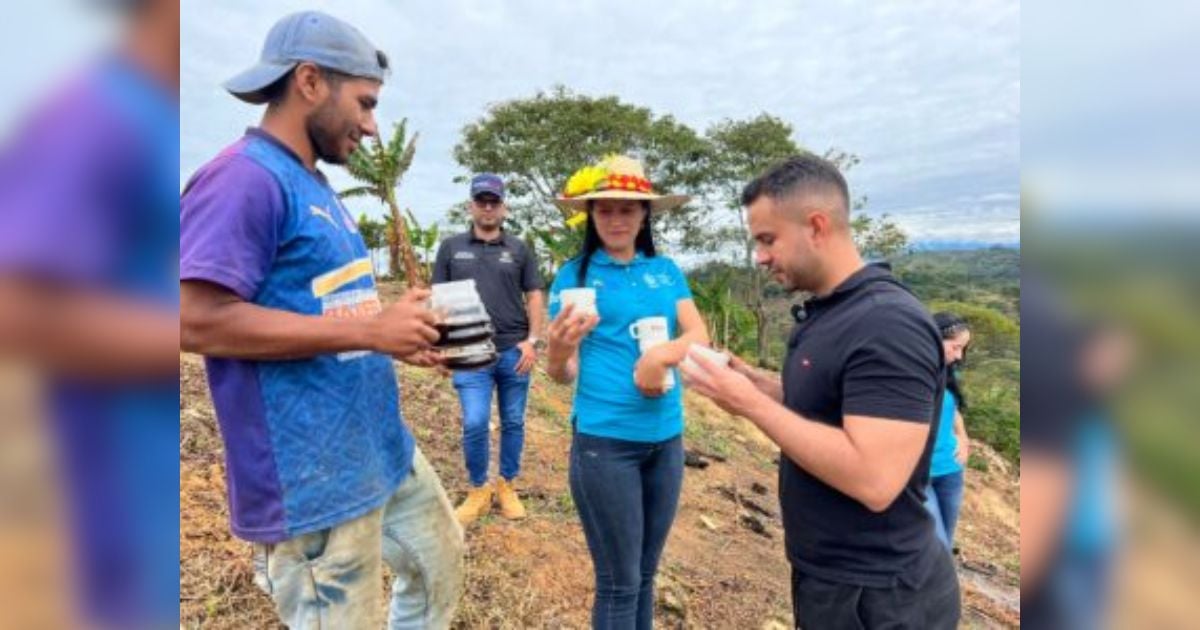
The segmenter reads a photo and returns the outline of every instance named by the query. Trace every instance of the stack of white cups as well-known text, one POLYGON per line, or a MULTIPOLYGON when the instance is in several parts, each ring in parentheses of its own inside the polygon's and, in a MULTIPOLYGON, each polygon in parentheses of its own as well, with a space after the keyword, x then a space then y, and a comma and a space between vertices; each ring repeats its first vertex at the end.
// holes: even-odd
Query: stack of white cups
POLYGON ((476 369, 489 365, 497 359, 497 352, 493 341, 494 331, 488 314, 476 289, 474 280, 468 279, 459 281, 436 284, 431 287, 430 307, 443 315, 443 319, 437 326, 440 336, 435 346, 443 351, 447 367, 453 369, 476 369))

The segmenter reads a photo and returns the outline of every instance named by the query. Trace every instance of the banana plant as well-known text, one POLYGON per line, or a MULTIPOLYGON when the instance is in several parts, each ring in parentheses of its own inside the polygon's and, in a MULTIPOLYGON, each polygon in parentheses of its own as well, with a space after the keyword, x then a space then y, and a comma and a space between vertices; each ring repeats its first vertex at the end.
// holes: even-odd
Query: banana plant
POLYGON ((410 286, 428 286, 428 271, 418 263, 408 225, 402 216, 396 193, 402 179, 412 163, 419 134, 415 133, 407 140, 406 126, 407 120, 403 119, 393 127, 393 133, 386 143, 377 135, 352 153, 346 165, 348 172, 363 185, 342 191, 339 195, 343 198, 370 196, 381 200, 388 208, 391 229, 388 234, 389 252, 391 256, 391 268, 394 276, 399 276, 398 261, 403 264, 404 275, 410 286))

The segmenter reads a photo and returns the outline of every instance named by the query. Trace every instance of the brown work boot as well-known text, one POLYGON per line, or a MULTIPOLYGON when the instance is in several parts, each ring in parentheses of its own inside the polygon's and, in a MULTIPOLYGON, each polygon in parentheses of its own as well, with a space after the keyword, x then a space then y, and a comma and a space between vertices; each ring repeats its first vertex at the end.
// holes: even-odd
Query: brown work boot
POLYGON ((473 487, 468 493, 466 498, 455 511, 455 515, 460 524, 465 526, 473 522, 480 517, 486 515, 492 507, 493 491, 493 485, 489 483, 479 487, 473 487))
POLYGON ((501 515, 505 518, 512 520, 524 519, 526 516, 526 511, 519 498, 514 488, 510 482, 501 477, 496 480, 497 494, 497 499, 500 505, 501 515))

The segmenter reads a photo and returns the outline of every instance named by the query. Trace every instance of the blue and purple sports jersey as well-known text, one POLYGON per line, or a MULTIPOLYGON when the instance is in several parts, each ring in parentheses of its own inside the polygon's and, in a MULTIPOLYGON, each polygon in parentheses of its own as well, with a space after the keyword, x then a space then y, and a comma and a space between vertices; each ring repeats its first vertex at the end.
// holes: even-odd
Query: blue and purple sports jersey
MULTIPOLYGON (((0 159, 0 274, 49 284, 66 289, 97 292, 175 317, 178 313, 178 102, 174 86, 163 84, 128 59, 113 54, 83 71, 43 104, 11 139, 0 159)), ((170 621, 178 616, 178 468, 179 464, 178 375, 166 375, 154 381, 96 383, 49 374, 47 405, 68 501, 80 591, 87 616, 118 626, 134 627, 150 621, 170 621)))
MULTIPOLYGON (((232 531, 242 539, 271 543, 336 525, 378 508, 410 473, 414 443, 402 421, 396 377, 390 357, 360 350, 291 361, 259 361, 207 358, 208 378, 225 446, 232 531)), ((323 176, 307 169, 293 152, 261 130, 254 129, 199 170, 186 187, 180 205, 180 279, 205 281, 225 287, 245 300, 264 307, 315 316, 347 318, 375 316, 381 309, 368 252, 353 220, 323 176)))

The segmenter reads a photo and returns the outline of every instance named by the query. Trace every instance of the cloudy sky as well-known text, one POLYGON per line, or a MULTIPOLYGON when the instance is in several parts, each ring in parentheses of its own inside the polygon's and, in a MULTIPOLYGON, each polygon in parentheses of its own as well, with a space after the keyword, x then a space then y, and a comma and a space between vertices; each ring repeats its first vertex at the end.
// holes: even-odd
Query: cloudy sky
MULTIPOLYGON (((560 83, 585 95, 612 95, 678 119, 700 131, 725 118, 743 119, 766 111, 793 124, 798 142, 819 153, 833 146, 858 154, 863 162, 847 174, 854 193, 869 196, 869 214, 891 213, 916 241, 961 240, 1013 243, 1019 241, 1020 119, 1020 8, 1016 0, 855 2, 768 1, 550 2, 479 0, 400 1, 183 0, 181 23, 181 182, 262 114, 225 94, 218 84, 257 60, 263 38, 276 19, 292 11, 317 7, 355 24, 393 59, 394 74, 385 86, 378 115, 384 125, 405 117, 421 134, 416 159, 399 192, 422 221, 442 219, 446 209, 466 195, 451 179, 463 173, 450 154, 463 126, 483 116, 490 104, 529 96, 560 83)), ((327 169, 337 186, 350 184, 338 169, 327 169)), ((354 209, 377 215, 382 211, 365 201, 354 209)))

